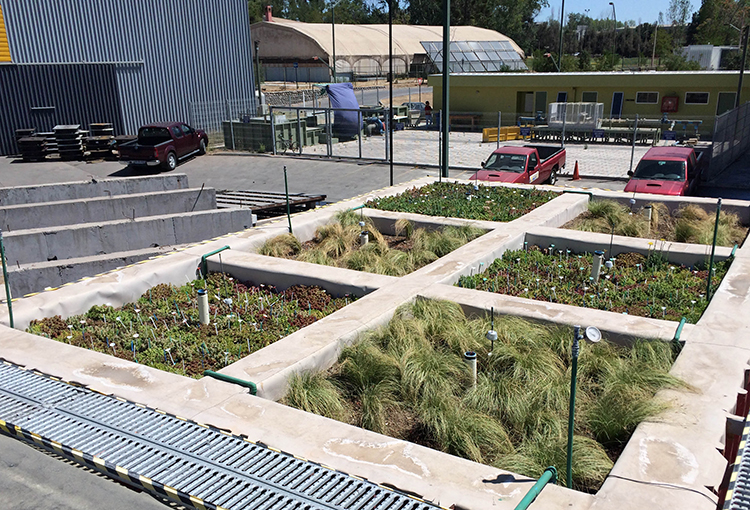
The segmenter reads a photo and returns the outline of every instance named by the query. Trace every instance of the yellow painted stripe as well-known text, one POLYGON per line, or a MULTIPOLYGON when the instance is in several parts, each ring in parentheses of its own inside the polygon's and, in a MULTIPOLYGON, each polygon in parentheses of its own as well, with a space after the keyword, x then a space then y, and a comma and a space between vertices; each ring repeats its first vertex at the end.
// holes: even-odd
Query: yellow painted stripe
POLYGON ((168 496, 174 499, 179 501, 177 490, 169 486, 164 485, 164 489, 168 496))
POLYGON ((730 483, 735 481, 737 477, 737 471, 733 471, 730 477, 730 483))
POLYGON ((193 496, 190 496, 191 503, 199 510, 205 510, 205 507, 202 500, 193 496))
POLYGON ((119 474, 129 478, 128 474, 128 470, 125 468, 120 466, 116 466, 116 470, 119 474))
POLYGON ((154 488, 151 479, 143 476, 139 476, 139 480, 142 485, 148 490, 152 492, 154 492, 154 488))
POLYGON ((2 12, 2 8, 0 5, 0 62, 12 62, 8 41, 4 19, 2 12))

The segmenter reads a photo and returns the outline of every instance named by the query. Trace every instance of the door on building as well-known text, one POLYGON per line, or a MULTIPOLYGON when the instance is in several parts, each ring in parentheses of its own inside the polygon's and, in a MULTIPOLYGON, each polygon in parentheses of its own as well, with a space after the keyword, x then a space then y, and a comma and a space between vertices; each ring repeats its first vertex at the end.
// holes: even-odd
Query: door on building
POLYGON ((535 115, 541 114, 542 117, 547 115, 547 91, 537 91, 535 94, 535 103, 534 107, 535 115))
POLYGON ((735 92, 719 92, 718 95, 716 115, 720 115, 734 109, 736 94, 735 92))
POLYGON ((617 119, 621 118, 623 105, 624 93, 622 92, 614 92, 613 95, 610 114, 610 118, 617 118, 617 119))
POLYGON ((534 92, 529 92, 523 91, 521 92, 517 92, 517 105, 516 107, 517 115, 522 116, 529 116, 533 113, 534 105, 534 92))

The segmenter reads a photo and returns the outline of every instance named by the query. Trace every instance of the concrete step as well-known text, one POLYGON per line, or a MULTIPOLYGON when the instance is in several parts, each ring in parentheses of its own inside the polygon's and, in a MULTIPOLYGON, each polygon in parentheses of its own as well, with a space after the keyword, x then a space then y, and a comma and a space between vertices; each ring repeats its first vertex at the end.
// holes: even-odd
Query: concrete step
POLYGON ((153 216, 74 225, 22 230, 11 232, 4 236, 8 264, 17 265, 56 260, 62 264, 65 259, 120 252, 124 245, 133 250, 152 247, 165 246, 196 242, 252 227, 258 218, 249 210, 235 209, 224 209, 153 216))
MULTIPOLYGON (((40 292, 46 289, 59 287, 67 283, 129 265, 159 255, 168 253, 187 245, 164 246, 119 252, 114 253, 69 259, 62 261, 53 261, 25 264, 8 268, 8 280, 10 284, 11 294, 14 298, 22 297, 28 294, 40 292)), ((5 299, 5 290, 4 285, 0 285, 0 301, 5 299)))
POLYGON ((0 206, 4 206, 37 203, 118 195, 164 191, 188 188, 188 180, 186 174, 171 174, 150 176, 107 179, 95 179, 84 181, 39 185, 0 188, 0 206))
POLYGON ((20 230, 52 227, 75 224, 162 215, 188 211, 217 209, 215 189, 207 189, 181 189, 142 193, 78 199, 0 207, 0 226, 6 234, 20 230))

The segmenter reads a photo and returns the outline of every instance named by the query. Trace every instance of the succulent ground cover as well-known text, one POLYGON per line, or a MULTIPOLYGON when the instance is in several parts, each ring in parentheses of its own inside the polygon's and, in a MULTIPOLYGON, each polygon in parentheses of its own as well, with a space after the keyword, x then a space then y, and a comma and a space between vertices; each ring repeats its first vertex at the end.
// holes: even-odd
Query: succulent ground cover
MULTIPOLYGON (((651 204, 651 221, 647 215, 647 209, 643 208, 631 211, 629 207, 613 201, 601 200, 593 200, 589 202, 588 211, 564 226, 564 228, 634 237, 649 238, 688 243, 712 244, 715 224, 715 214, 695 205, 688 205, 678 209, 671 214, 665 205, 660 203, 651 204)), ((748 232, 748 228, 740 223, 737 214, 721 211, 717 234, 717 245, 724 246, 741 245, 748 232)))
POLYGON ((467 219, 506 222, 518 218, 558 196, 556 192, 539 190, 535 188, 528 189, 470 184, 452 183, 445 181, 410 189, 398 195, 370 200, 364 206, 383 210, 416 213, 434 216, 453 217, 467 219))
MULTIPOLYGON (((537 478, 547 466, 555 465, 563 484, 565 476, 572 333, 571 328, 544 326, 508 316, 493 321, 499 338, 492 344, 484 337, 491 324, 489 319, 468 319, 454 303, 421 300, 400 308, 388 325, 369 334, 360 342, 344 349, 337 364, 328 371, 293 376, 284 404, 499 468, 537 478), (475 388, 462 356, 467 350, 477 353, 478 376, 475 388)), ((600 486, 637 424, 662 412, 668 406, 653 397, 659 389, 686 387, 684 383, 668 374, 675 356, 671 344, 657 341, 636 341, 629 349, 604 341, 581 346, 577 378, 576 421, 573 454, 573 485, 576 489, 593 492, 600 486)))
POLYGON ((119 308, 104 305, 91 307, 86 313, 63 320, 58 316, 32 321, 27 331, 59 341, 109 354, 163 370, 193 377, 202 377, 204 369, 218 370, 341 308, 355 298, 347 296, 335 298, 319 287, 294 286, 282 291, 268 285, 253 286, 221 273, 211 273, 207 280, 196 280, 180 287, 160 284, 145 293, 134 303, 129 303, 119 308), (207 326, 200 324, 197 306, 198 288, 206 288, 209 296, 210 322, 207 326))
MULTIPOLYGON (((551 245, 547 248, 532 246, 519 250, 506 252, 502 258, 496 260, 483 272, 460 278, 457 285, 464 287, 544 301, 587 307, 640 316, 679 321, 683 316, 691 323, 696 323, 709 303, 706 298, 708 271, 705 266, 686 267, 669 263, 667 259, 669 243, 659 241, 647 257, 637 253, 623 253, 612 259, 612 269, 603 264, 598 283, 592 277, 592 253, 577 254, 567 250, 560 250, 551 245)), ((714 264, 711 295, 716 291, 731 262, 731 258, 714 264)))
POLYGON ((400 220, 395 223, 396 236, 388 236, 381 234, 368 218, 349 210, 336 215, 335 221, 318 228, 313 239, 304 244, 291 234, 280 235, 267 241, 259 250, 260 254, 285 258, 391 276, 402 276, 423 267, 483 234, 484 230, 470 226, 449 226, 433 231, 415 227, 407 220, 400 220), (360 246, 360 233, 367 230, 369 242, 364 246, 360 246))

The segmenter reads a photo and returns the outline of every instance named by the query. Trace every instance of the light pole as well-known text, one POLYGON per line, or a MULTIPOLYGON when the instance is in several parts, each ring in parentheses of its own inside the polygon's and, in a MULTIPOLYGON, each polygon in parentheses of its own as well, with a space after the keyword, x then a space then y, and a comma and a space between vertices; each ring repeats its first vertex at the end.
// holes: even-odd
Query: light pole
POLYGON ((343 0, 339 0, 333 3, 330 6, 332 18, 332 42, 333 64, 332 68, 333 82, 335 83, 337 82, 336 75, 336 61, 335 38, 335 7, 343 0))
POLYGON ((558 58, 559 62, 557 67, 559 73, 562 66, 563 44, 563 38, 564 32, 563 34, 564 22, 564 5, 565 1, 563 0, 561 4, 560 25, 559 49, 559 54, 558 58))
POLYGON ((261 99, 261 80, 259 66, 259 41, 254 41, 255 64, 256 70, 256 76, 258 95, 256 109, 256 116, 259 115, 258 109, 259 110, 262 102, 261 99))
POLYGON ((389 122, 388 126, 389 148, 390 187, 394 185, 393 151, 393 132, 394 128, 393 121, 393 59, 392 31, 393 19, 392 13, 393 5, 393 0, 388 0, 389 18, 389 73, 388 77, 389 85, 389 122))
POLYGON ((614 71, 615 65, 616 42, 616 28, 617 24, 616 15, 615 5, 614 2, 609 2, 609 5, 611 5, 613 9, 614 26, 613 27, 613 40, 612 45, 613 49, 612 51, 613 69, 614 71))
MULTIPOLYGON (((580 346, 578 341, 584 339, 584 335, 582 334, 580 325, 574 325, 574 336, 572 348, 571 381, 568 432, 566 481, 568 488, 572 488, 572 458, 575 406, 577 378, 577 369, 580 346)), ((592 343, 598 343, 601 339, 601 334, 599 330, 592 326, 588 326, 585 331, 585 338, 592 343)))
POLYGON ((450 0, 443 0, 443 32, 442 51, 443 55, 442 94, 442 111, 440 115, 441 128, 443 143, 441 149, 441 177, 449 178, 449 121, 450 117, 449 98, 449 87, 450 65, 451 56, 450 51, 450 0))

